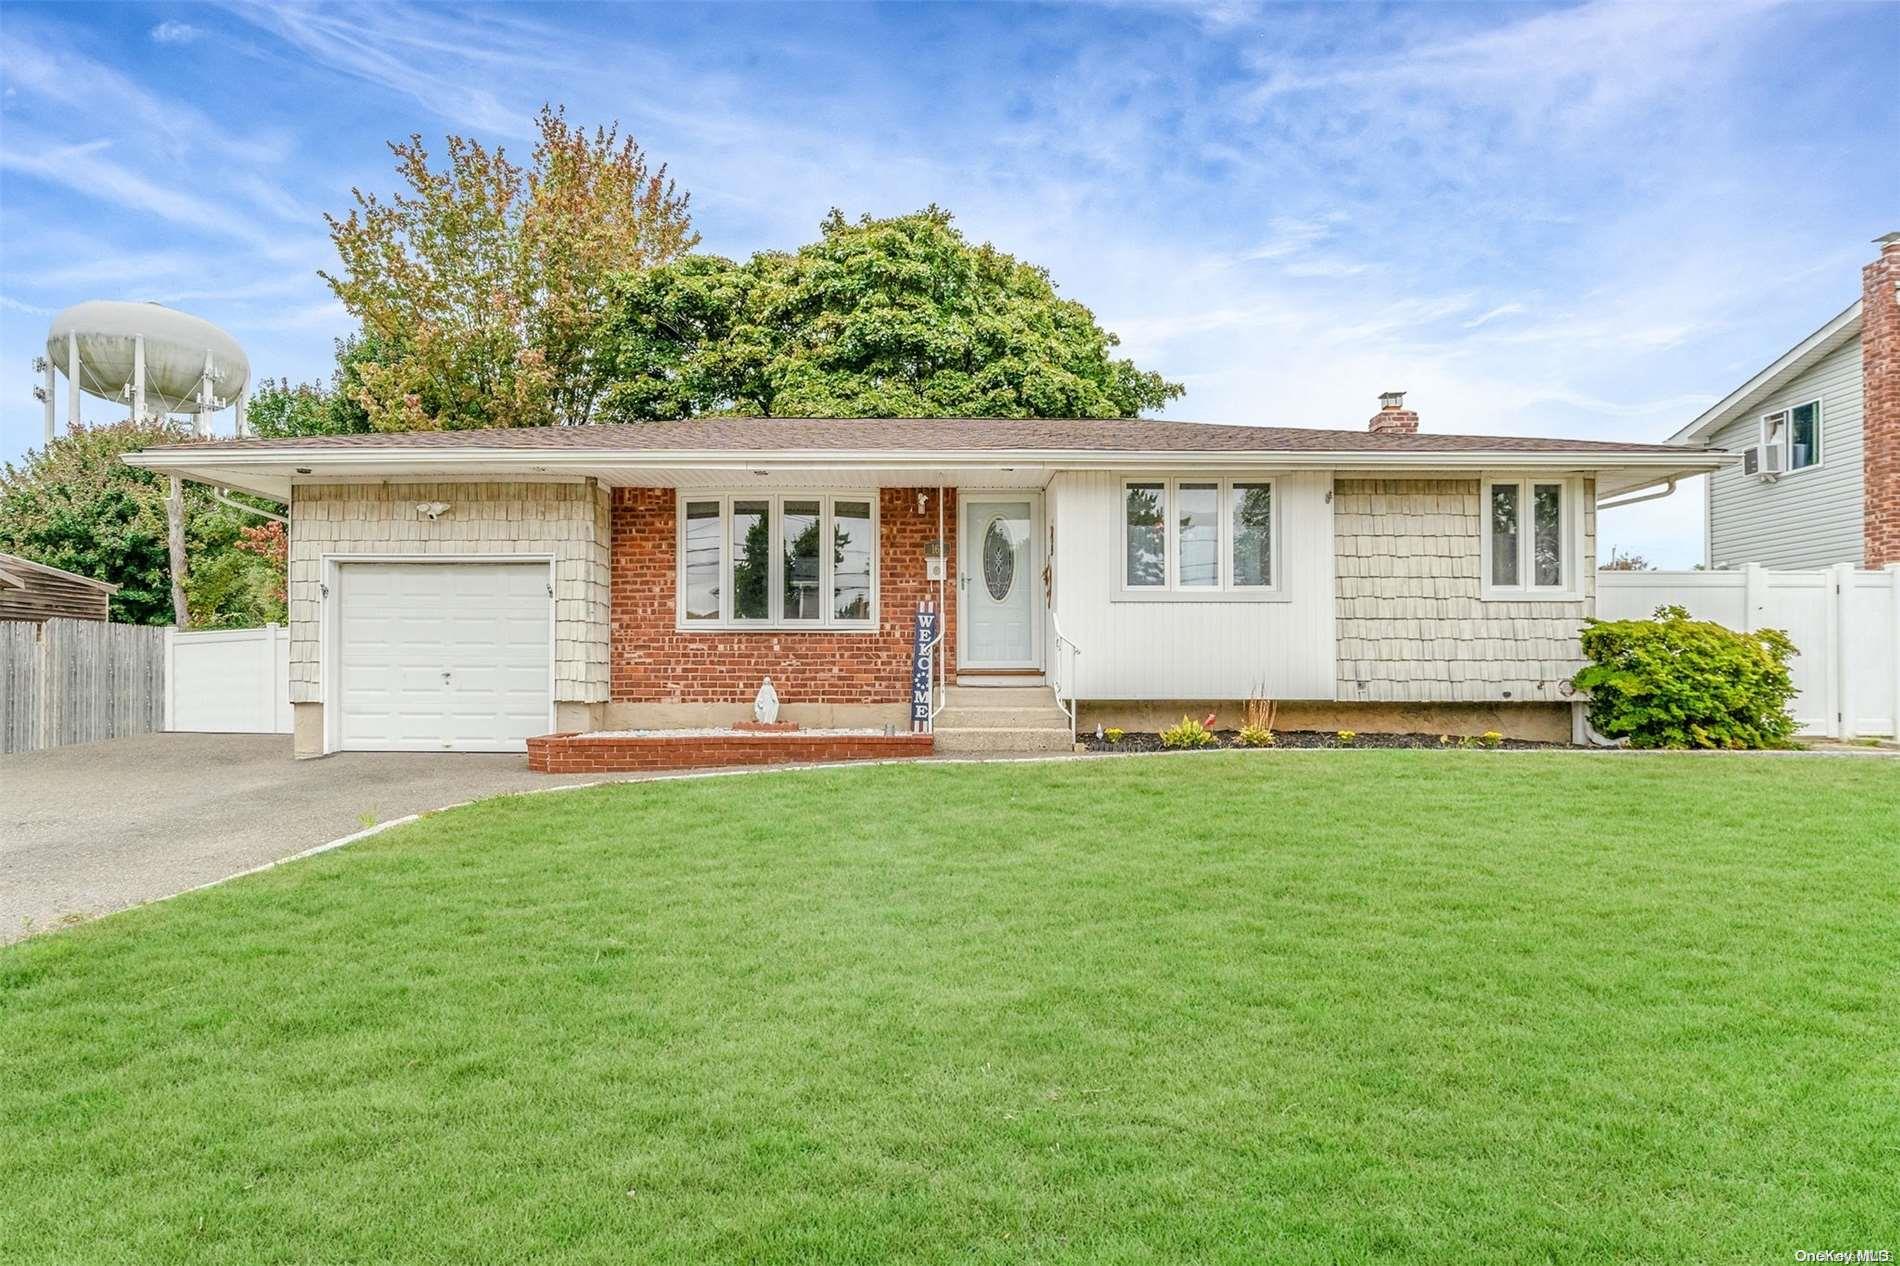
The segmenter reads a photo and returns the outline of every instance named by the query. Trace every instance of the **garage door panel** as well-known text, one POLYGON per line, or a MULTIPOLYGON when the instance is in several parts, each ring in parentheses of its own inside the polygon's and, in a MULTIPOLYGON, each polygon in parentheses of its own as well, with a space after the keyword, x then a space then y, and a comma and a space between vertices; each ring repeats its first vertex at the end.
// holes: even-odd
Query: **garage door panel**
POLYGON ((446 561, 409 563, 346 563, 339 565, 338 666, 339 740, 345 748, 396 750, 523 750, 526 738, 546 732, 549 726, 551 601, 546 563, 462 563, 446 561))

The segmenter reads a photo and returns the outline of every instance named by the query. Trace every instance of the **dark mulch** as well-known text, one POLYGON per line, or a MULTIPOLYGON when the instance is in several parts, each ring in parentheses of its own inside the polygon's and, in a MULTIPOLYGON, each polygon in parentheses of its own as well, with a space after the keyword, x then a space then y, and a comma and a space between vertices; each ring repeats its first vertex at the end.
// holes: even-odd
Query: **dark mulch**
MULTIPOLYGON (((1274 748, 1315 748, 1460 749, 1462 736, 1452 736, 1454 741, 1448 744, 1435 734, 1358 733, 1351 743, 1342 742, 1335 732, 1291 731, 1276 730, 1274 748)), ((1165 750, 1156 732, 1126 732, 1117 743, 1091 734, 1078 735, 1090 752, 1144 752, 1165 750)), ((1498 743, 1496 750, 1567 749, 1572 745, 1505 738, 1498 743)), ((1215 742, 1202 750, 1241 748, 1235 730, 1214 731, 1215 742)), ((1470 746, 1483 749, 1474 739, 1470 746)))

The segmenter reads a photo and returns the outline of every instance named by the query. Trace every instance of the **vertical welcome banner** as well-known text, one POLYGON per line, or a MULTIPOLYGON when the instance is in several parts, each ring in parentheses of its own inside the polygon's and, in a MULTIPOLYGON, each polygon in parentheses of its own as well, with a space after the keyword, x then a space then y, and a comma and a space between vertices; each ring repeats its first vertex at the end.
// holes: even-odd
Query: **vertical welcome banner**
POLYGON ((931 731, 932 687, 939 615, 934 602, 920 599, 917 609, 914 636, 910 715, 912 733, 926 733, 931 731))

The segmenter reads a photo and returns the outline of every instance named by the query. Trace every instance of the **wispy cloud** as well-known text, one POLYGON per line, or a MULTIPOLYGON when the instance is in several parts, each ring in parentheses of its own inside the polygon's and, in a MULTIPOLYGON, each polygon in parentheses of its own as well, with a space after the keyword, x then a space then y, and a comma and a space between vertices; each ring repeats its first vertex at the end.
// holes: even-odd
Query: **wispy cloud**
POLYGON ((151 28, 149 35, 153 42, 163 45, 176 45, 193 43, 203 37, 205 33, 201 28, 185 22, 174 20, 168 20, 158 24, 151 28))

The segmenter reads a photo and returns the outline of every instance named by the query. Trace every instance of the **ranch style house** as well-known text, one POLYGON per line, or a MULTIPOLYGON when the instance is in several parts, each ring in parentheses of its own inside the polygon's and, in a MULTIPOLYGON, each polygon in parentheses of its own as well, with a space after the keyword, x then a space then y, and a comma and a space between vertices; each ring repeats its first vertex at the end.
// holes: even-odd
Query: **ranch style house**
POLYGON ((1667 445, 1430 433, 1393 392, 1364 430, 1294 429, 1139 420, 709 418, 680 422, 188 442, 143 450, 127 460, 154 472, 274 498, 288 505, 290 684, 298 756, 345 750, 518 750, 545 734, 728 726, 747 717, 763 680, 770 676, 787 720, 811 727, 912 728, 914 637, 920 606, 942 612, 931 697, 939 751, 967 746, 959 711, 980 687, 1001 687, 1067 713, 1062 747, 1078 725, 1148 729, 1212 711, 1228 726, 1250 698, 1276 701, 1280 727, 1473 733, 1570 740, 1581 721, 1568 681, 1579 668, 1579 625, 1594 613, 1596 508, 1732 462, 1724 452, 1667 445))

